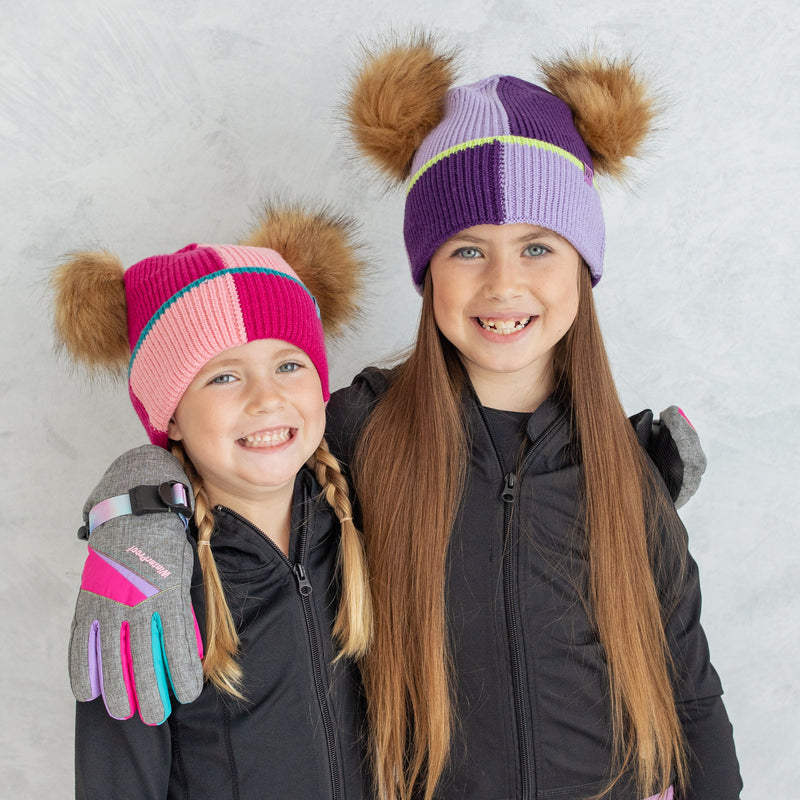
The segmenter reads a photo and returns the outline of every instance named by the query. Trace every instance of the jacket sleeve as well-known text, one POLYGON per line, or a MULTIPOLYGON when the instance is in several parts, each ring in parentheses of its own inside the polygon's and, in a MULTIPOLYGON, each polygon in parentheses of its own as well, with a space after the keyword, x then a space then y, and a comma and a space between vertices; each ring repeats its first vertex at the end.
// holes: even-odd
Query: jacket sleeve
POLYGON ((375 403, 385 391, 390 381, 390 372, 369 366, 354 378, 350 386, 334 392, 326 409, 326 431, 325 435, 331 451, 339 461, 346 475, 350 480, 350 468, 357 443, 365 424, 371 413, 375 403))
POLYGON ((98 800, 102 798, 124 798, 128 800, 165 800, 168 794, 171 765, 172 736, 169 722, 156 726, 147 726, 136 716, 126 720, 113 719, 108 714, 102 701, 99 697, 91 702, 77 702, 75 740, 75 797, 79 800, 98 800))
POLYGON ((663 539, 661 552, 671 567, 661 572, 662 577, 669 577, 670 586, 661 585, 662 595, 670 597, 666 622, 666 633, 675 668, 675 692, 678 711, 688 746, 689 786, 682 800, 739 800, 742 784, 731 727, 722 698, 722 687, 719 677, 710 660, 708 643, 700 621, 701 609, 701 596, 698 567, 688 550, 686 532, 670 503, 665 528, 675 534, 663 539))

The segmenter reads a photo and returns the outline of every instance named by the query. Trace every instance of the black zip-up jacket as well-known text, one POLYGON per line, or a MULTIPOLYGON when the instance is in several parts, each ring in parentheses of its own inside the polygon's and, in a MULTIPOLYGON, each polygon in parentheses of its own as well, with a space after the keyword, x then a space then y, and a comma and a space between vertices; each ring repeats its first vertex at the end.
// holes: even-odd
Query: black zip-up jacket
MULTIPOLYGON (((508 464, 494 442, 486 411, 472 394, 464 397, 464 412, 472 443, 466 486, 448 550, 446 603, 455 680, 455 723, 450 762, 436 795, 443 800, 576 800, 589 797, 604 788, 611 773, 611 737, 606 692, 606 662, 581 599, 586 596, 587 548, 579 517, 580 466, 570 439, 568 415, 550 399, 528 418, 525 450, 517 464, 508 464)), ((721 683, 710 662, 706 638, 700 624, 700 590, 696 564, 687 553, 685 532, 670 502, 669 517, 653 535, 661 539, 655 568, 662 602, 672 609, 666 620, 667 637, 677 671, 676 698, 691 757, 691 800, 732 800, 739 797, 741 783, 731 729, 721 698, 721 683), (677 536, 667 536, 670 525, 677 536)), ((356 441, 374 403, 387 388, 390 373, 370 368, 361 373, 349 388, 337 392, 329 403, 327 437, 331 448, 345 465, 350 464, 356 441)), ((611 800, 641 800, 624 779, 606 796, 611 800)), ((413 425, 412 419, 396 421, 398 425, 413 425)))
MULTIPOLYGON (((295 483, 289 559, 261 532, 231 510, 216 507, 213 552, 241 640, 240 664, 244 672, 244 704, 225 696, 207 682, 198 700, 182 706, 173 700, 173 713, 163 725, 149 728, 136 717, 123 722, 109 718, 101 699, 76 705, 76 796, 80 798, 125 800, 210 799, 262 800, 296 798, 347 800, 369 796, 368 781, 363 772, 360 690, 355 670, 342 661, 335 664, 331 633, 339 593, 334 576, 341 529, 330 508, 318 497, 320 488, 310 470, 302 469, 295 483)), ((197 558, 192 599, 202 631, 205 606, 197 558)))

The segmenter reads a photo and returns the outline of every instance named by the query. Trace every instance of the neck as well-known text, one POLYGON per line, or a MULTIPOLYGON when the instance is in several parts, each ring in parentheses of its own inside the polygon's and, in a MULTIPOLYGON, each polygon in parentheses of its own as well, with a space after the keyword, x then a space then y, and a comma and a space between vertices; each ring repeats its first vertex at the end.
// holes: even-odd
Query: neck
POLYGON ((532 380, 531 372, 517 373, 502 373, 477 370, 468 366, 467 371, 476 394, 482 405, 499 410, 532 413, 551 395, 556 385, 550 365, 542 374, 532 380))
POLYGON ((217 492, 209 491, 209 500, 212 505, 224 505, 239 514, 260 530, 288 557, 289 551, 292 500, 294 487, 290 484, 286 489, 256 498, 232 496, 217 492))

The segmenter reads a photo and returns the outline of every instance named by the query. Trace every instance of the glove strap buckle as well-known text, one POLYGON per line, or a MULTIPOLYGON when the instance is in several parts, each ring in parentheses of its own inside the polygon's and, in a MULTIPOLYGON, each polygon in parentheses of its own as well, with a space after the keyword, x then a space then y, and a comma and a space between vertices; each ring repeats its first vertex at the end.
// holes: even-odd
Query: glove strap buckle
POLYGON ((88 525, 81 526, 78 531, 78 538, 86 540, 97 527, 114 518, 130 514, 137 516, 154 513, 174 512, 182 519, 184 527, 188 527, 188 520, 192 513, 189 504, 188 487, 177 481, 167 481, 157 485, 142 485, 132 488, 128 493, 112 497, 102 501, 94 506, 89 513, 88 525))

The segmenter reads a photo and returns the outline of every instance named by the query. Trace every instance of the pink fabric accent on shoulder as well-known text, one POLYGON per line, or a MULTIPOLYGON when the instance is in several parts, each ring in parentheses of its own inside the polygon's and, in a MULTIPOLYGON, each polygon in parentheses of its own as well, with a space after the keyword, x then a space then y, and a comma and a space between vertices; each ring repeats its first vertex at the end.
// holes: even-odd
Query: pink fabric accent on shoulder
POLYGON ((272 269, 287 274, 292 277, 299 280, 297 275, 280 254, 271 249, 228 245, 200 245, 213 249, 220 257, 226 268, 251 267, 256 267, 272 269))
POLYGON ((182 294, 165 310, 142 343, 134 361, 130 376, 131 391, 137 396, 148 413, 151 426, 157 431, 166 432, 168 423, 184 392, 201 368, 220 351, 247 343, 247 337, 234 278, 229 274, 223 274, 203 282, 182 294), (208 326, 197 323, 205 318, 209 320, 208 326))

